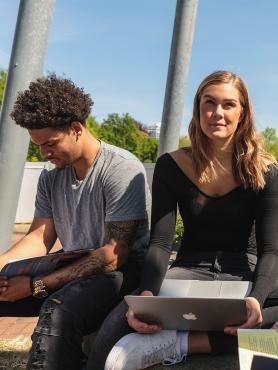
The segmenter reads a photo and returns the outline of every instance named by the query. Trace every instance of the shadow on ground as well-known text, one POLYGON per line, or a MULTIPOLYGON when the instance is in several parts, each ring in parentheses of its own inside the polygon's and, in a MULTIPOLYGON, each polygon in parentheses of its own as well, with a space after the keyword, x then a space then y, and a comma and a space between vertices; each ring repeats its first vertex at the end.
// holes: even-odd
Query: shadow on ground
POLYGON ((168 369, 175 370, 239 370, 239 361, 237 355, 223 355, 219 356, 205 355, 196 355, 194 356, 188 357, 185 363, 175 365, 170 367, 171 368, 160 365, 156 365, 149 369, 154 370, 160 370, 164 369, 164 370, 168 369))
POLYGON ((0 370, 25 370, 26 368, 28 352, 30 348, 31 341, 28 337, 28 339, 24 338, 23 340, 12 340, 0 341, 0 370))
MULTIPOLYGON (((220 356, 204 355, 197 355, 189 357, 185 363, 175 365, 170 367, 173 370, 239 370, 239 364, 237 355, 224 355, 220 356)), ((27 342, 23 345, 15 343, 0 342, 0 370, 24 370, 26 367, 28 351, 30 347, 30 342, 27 342)), ((168 369, 170 368, 161 365, 157 365, 150 368, 152 370, 157 370, 168 369)))

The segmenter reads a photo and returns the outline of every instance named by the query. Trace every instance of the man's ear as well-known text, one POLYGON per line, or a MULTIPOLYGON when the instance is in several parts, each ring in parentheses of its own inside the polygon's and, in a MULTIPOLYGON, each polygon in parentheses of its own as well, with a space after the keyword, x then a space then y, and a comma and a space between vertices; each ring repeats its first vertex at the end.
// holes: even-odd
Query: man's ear
POLYGON ((81 136, 83 131, 83 127, 81 123, 77 121, 75 121, 71 123, 70 129, 74 135, 75 137, 76 135, 76 139, 77 141, 80 136, 81 136))

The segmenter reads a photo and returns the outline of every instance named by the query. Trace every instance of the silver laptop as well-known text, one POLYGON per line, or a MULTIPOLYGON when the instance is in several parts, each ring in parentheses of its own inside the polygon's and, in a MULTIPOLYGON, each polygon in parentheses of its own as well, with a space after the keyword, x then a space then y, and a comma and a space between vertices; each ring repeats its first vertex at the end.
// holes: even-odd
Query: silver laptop
POLYGON ((187 280, 165 279, 163 283, 158 296, 149 297, 147 296, 136 296, 128 295, 124 297, 126 301, 138 318, 145 322, 159 324, 164 329, 193 330, 206 330, 222 331, 225 326, 241 324, 246 320, 247 315, 244 297, 250 293, 252 286, 252 282, 232 281, 209 281, 187 280))

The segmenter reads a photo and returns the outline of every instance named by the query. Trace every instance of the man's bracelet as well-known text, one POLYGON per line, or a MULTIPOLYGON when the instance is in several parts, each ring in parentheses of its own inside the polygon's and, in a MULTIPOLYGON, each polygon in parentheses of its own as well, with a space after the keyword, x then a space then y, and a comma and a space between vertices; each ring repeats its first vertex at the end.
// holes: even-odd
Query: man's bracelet
POLYGON ((40 278, 32 277, 30 277, 30 285, 31 291, 33 296, 37 298, 45 298, 48 296, 48 292, 44 283, 40 278))

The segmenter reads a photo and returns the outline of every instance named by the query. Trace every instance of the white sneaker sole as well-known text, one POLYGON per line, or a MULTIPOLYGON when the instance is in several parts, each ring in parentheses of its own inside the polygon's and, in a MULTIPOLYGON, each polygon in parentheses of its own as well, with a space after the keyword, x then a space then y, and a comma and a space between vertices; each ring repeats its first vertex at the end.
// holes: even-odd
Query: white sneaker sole
POLYGON ((126 337, 121 338, 112 349, 109 354, 106 361, 105 365, 104 370, 139 370, 135 367, 122 367, 124 366, 118 367, 116 366, 119 358, 123 353, 123 348, 126 344, 130 342, 130 340, 129 336, 124 336, 126 337))

